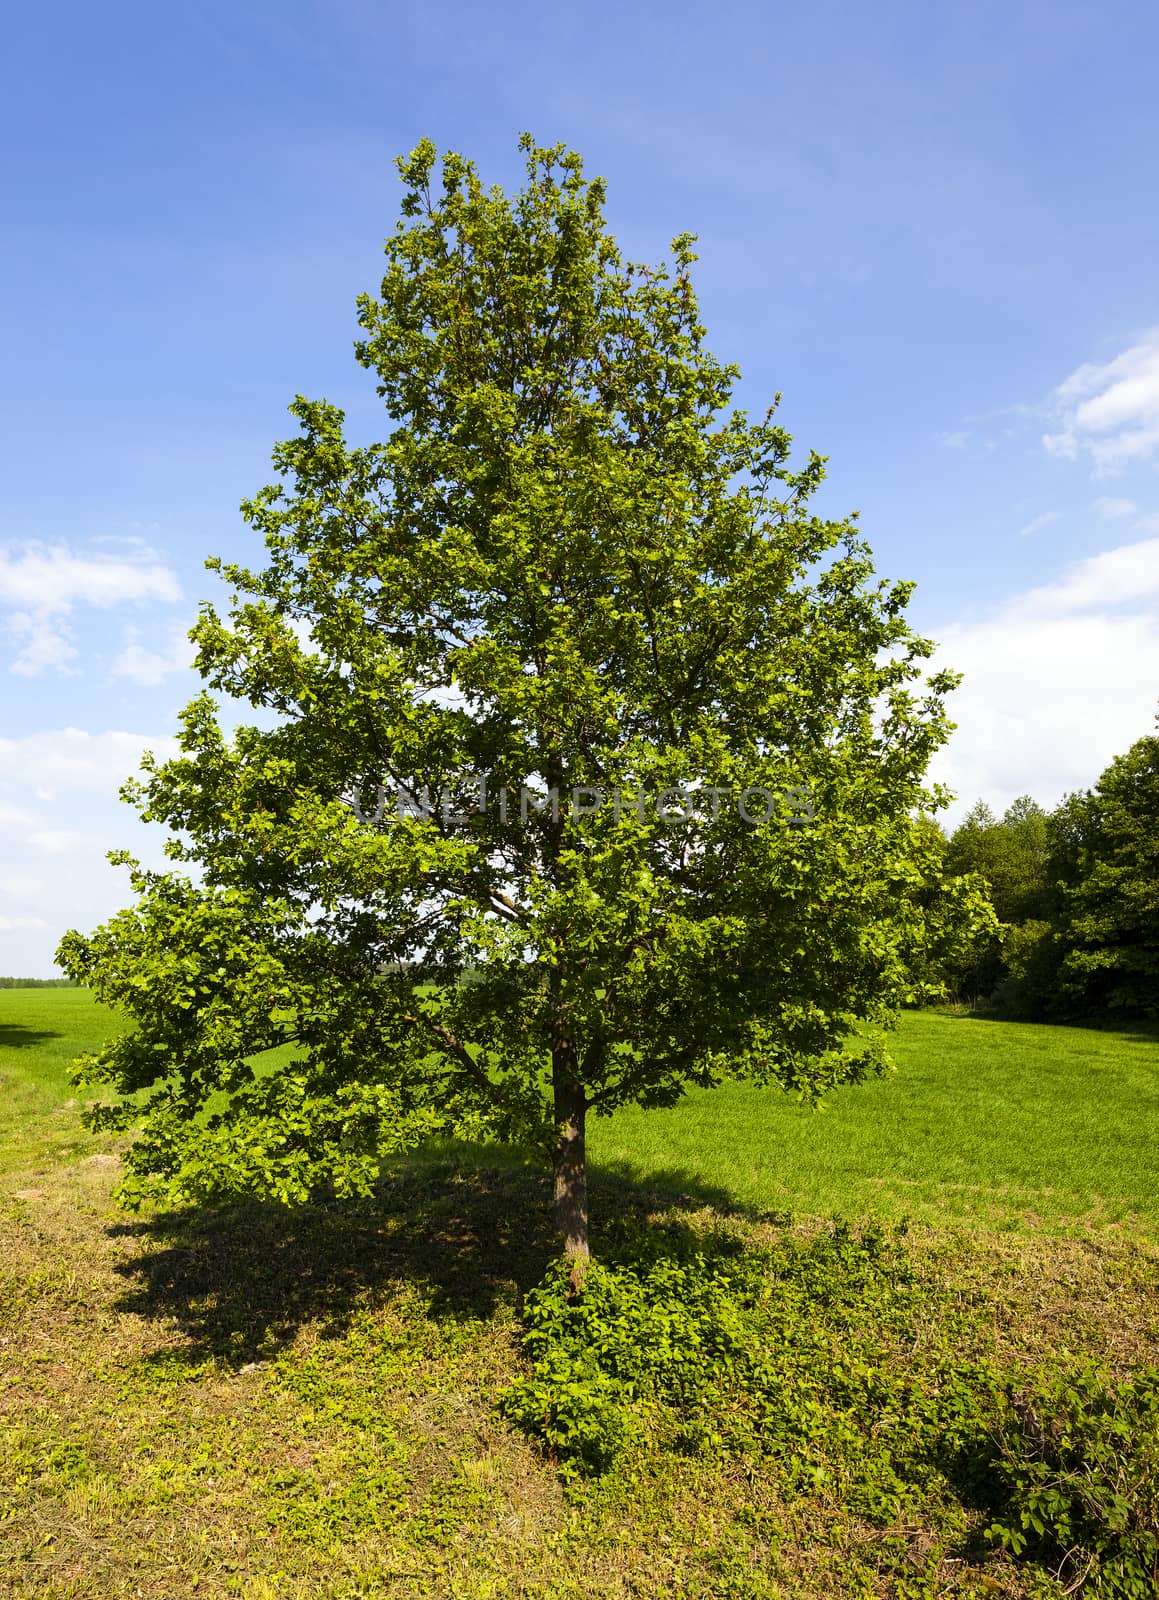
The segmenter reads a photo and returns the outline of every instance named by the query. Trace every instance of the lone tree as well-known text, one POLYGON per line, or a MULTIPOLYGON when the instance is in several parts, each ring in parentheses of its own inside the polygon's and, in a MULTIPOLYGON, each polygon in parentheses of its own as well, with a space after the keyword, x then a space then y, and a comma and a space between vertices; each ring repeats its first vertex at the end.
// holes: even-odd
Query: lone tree
POLYGON ((515 196, 482 187, 472 164, 424 143, 399 165, 406 191, 378 299, 360 299, 358 360, 375 375, 390 423, 382 443, 351 447, 336 406, 296 398, 299 433, 273 454, 280 481, 242 506, 268 553, 261 571, 213 562, 235 590, 226 621, 207 604, 193 632, 205 688, 181 715, 180 754, 126 788, 144 818, 168 825, 174 871, 147 871, 123 851, 137 901, 87 938, 70 931, 59 949, 64 971, 131 1015, 136 1027, 81 1064, 82 1082, 114 1085, 121 1099, 89 1113, 92 1126, 137 1127, 121 1197, 218 1200, 245 1192, 302 1202, 325 1183, 341 1196, 370 1190, 383 1155, 437 1134, 537 1142, 553 1155, 557 1224, 579 1274, 588 1249, 584 1118, 626 1104, 669 1106, 687 1089, 737 1076, 813 1096, 887 1066, 880 1030, 910 998, 926 946, 986 915, 967 882, 929 893, 936 848, 920 816, 941 801, 923 774, 949 729, 942 701, 954 678, 922 675, 932 649, 903 619, 912 584, 879 582, 854 526, 811 513, 823 459, 789 465, 790 439, 770 411, 759 423, 729 406, 737 371, 708 354, 691 282, 692 236, 676 238, 667 268, 627 263, 604 225, 604 184, 585 179, 577 154, 524 141, 529 181, 515 196), (222 732, 220 694, 260 707, 259 725, 222 732))

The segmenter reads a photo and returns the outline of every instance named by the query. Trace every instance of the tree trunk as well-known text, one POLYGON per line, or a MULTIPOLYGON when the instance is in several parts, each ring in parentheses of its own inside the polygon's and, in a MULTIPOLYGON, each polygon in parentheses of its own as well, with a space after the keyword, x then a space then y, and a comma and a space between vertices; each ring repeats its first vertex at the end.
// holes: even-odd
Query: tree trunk
POLYGON ((589 1257, 587 1184, 585 1138, 586 1099, 581 1088, 557 1059, 554 1072, 554 1103, 557 1132, 554 1171, 554 1209, 556 1226, 563 1239, 565 1257, 571 1264, 571 1286, 574 1294, 582 1285, 589 1257))

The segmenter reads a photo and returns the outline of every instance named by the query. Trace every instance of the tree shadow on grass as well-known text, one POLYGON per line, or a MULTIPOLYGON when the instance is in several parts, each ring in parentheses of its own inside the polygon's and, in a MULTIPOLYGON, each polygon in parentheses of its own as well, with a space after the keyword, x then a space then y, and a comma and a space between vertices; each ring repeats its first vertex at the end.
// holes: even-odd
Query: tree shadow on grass
MULTIPOLYGON (((547 1175, 507 1153, 488 1166, 478 1152, 458 1156, 397 1163, 370 1201, 320 1203, 294 1210, 261 1203, 167 1214, 114 1226, 112 1234, 139 1242, 140 1250, 118 1268, 129 1283, 116 1308, 177 1329, 185 1342, 176 1352, 170 1343, 145 1360, 170 1372, 175 1361, 194 1369, 209 1360, 232 1370, 275 1356, 308 1326, 325 1339, 340 1339, 360 1312, 406 1297, 406 1313, 448 1323, 487 1319, 505 1307, 517 1310, 522 1293, 540 1281, 558 1246, 550 1220, 550 1185, 547 1175)), ((610 1261, 732 1256, 746 1249, 754 1224, 788 1225, 787 1215, 748 1207, 681 1170, 655 1172, 603 1165, 592 1174, 593 1252, 610 1261)), ((935 1453, 938 1467, 964 1506, 990 1506, 993 1495, 984 1440, 968 1440, 935 1453)), ((984 1545, 966 1540, 954 1556, 971 1563, 985 1558, 984 1545)))
MULTIPOLYGON (((516 1161, 487 1166, 476 1158, 399 1163, 370 1200, 324 1202, 293 1209, 260 1202, 168 1213, 111 1226, 111 1236, 139 1240, 141 1249, 116 1269, 129 1283, 116 1309, 177 1326, 187 1341, 180 1358, 194 1365, 211 1358, 234 1367, 277 1354, 308 1324, 318 1327, 323 1337, 340 1337, 358 1310, 416 1290, 428 1316, 438 1321, 486 1319, 538 1281, 558 1248, 550 1219, 550 1184, 546 1174, 516 1161)), ((737 1240, 681 1218, 708 1207, 725 1216, 762 1217, 683 1172, 650 1174, 647 1179, 603 1168, 593 1180, 593 1250, 618 1247, 658 1212, 667 1213, 653 1234, 664 1253, 740 1248, 737 1240)))
POLYGON ((935 1010, 931 1014, 953 1021, 1031 1027, 1062 1028, 1077 1034, 1092 1033, 1124 1043, 1151 1045, 1159 1044, 1159 1023, 1144 1021, 1132 1021, 1106 1016, 1099 1017, 1032 1019, 1006 1016, 978 1009, 967 1011, 935 1010))
POLYGON ((32 1048, 63 1036, 59 1031, 37 1029, 14 1023, 1 1023, 0 1028, 0 1049, 13 1049, 32 1048))

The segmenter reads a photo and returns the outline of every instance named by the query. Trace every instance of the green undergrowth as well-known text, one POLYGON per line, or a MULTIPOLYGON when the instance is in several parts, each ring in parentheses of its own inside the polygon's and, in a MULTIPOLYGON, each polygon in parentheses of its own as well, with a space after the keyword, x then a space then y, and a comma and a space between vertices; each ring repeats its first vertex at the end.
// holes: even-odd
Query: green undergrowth
POLYGON ((997 1434, 998 1513, 988 1534, 1009 1550, 1044 1562, 1068 1578, 1068 1589, 1132 1600, 1152 1600, 1159 1592, 1159 1371, 1149 1367, 1117 1381, 1098 1365, 1080 1363, 1038 1392, 1008 1388, 997 1434))
POLYGON ((948 1596, 1056 1600, 1082 1575, 1090 1593, 1136 1596, 1125 1582, 1146 1558, 1149 1429, 1146 1373, 1159 1337, 1159 1258, 1149 1244, 959 1235, 916 1225, 908 1232, 756 1214, 622 1181, 599 1184, 594 1261, 581 1297, 570 1301, 553 1255, 546 1182, 528 1170, 401 1164, 372 1201, 284 1210, 267 1205, 123 1218, 108 1207, 113 1170, 85 1167, 76 1185, 0 1201, 0 1596, 29 1600, 209 1596, 217 1600, 507 1600, 945 1600, 948 1596), (1071 1395, 1078 1372, 1100 1373, 1090 1393, 1071 1395))
POLYGON ((715 1240, 691 1253, 658 1234, 623 1238, 590 1265, 581 1293, 569 1299, 566 1267, 559 1262, 526 1298, 524 1347, 532 1372, 504 1395, 503 1412, 545 1443, 566 1477, 610 1471, 642 1449, 695 1455, 764 1456, 777 1461, 781 1483, 791 1492, 836 1483, 853 1508, 890 1519, 912 1500, 905 1474, 925 1486, 931 1457, 941 1452, 964 1381, 974 1394, 996 1386, 985 1373, 936 1362, 924 1376, 939 1405, 927 1406, 920 1386, 890 1368, 890 1352, 911 1333, 915 1314, 930 1311, 897 1234, 839 1226, 812 1239, 788 1237, 746 1250, 715 1240))
POLYGON ((905 1231, 837 1226, 808 1238, 790 1235, 743 1249, 735 1238, 688 1241, 654 1230, 619 1229, 575 1293, 561 1262, 525 1298, 523 1347, 530 1369, 501 1396, 501 1412, 541 1445, 577 1500, 597 1485, 604 1494, 637 1493, 648 1462, 681 1457, 771 1472, 786 1507, 826 1504, 839 1514, 884 1530, 914 1524, 925 1527, 931 1549, 1005 1550, 1073 1591, 1136 1600, 1159 1594, 1159 1371, 1147 1367, 1125 1378, 1080 1357, 1020 1362, 981 1347, 952 1281, 924 1281, 905 1248, 905 1231))

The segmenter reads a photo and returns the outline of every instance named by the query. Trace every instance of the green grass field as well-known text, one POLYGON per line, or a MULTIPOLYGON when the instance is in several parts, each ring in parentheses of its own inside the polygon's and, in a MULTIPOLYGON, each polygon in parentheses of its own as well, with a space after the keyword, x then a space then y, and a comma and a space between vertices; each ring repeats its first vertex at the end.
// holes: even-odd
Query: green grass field
POLYGON ((117 1024, 109 1013, 96 1005, 86 990, 71 988, 0 990, 0 1173, 57 1166, 78 1155, 90 1154, 101 1149, 80 1126, 80 1092, 70 1084, 70 1065, 79 1053, 98 1047, 117 1024))
POLYGON ((1113 1225, 1154 1234, 1159 1227, 1159 1041, 1138 1035, 995 1022, 941 1013, 906 1013, 894 1045, 898 1074, 835 1093, 816 1114, 778 1092, 735 1086, 693 1094, 671 1112, 621 1111, 613 1121, 595 1124, 591 1140, 594 1158, 641 1174, 672 1171, 715 1186, 740 1202, 813 1214, 967 1220, 1004 1227, 1113 1225))
MULTIPOLYGON (((112 1206, 119 1147, 85 1132, 67 1065, 115 1024, 80 990, 0 990, 0 1595, 17 1600, 181 1600, 190 1595, 236 1600, 523 1600, 946 1600, 1062 1600, 1072 1576, 996 1554, 981 1534, 989 1514, 967 1476, 946 1464, 894 1485, 888 1416, 841 1441, 821 1438, 810 1460, 656 1449, 614 1479, 568 1485, 532 1441, 500 1418, 496 1397, 523 1374, 521 1301, 552 1257, 545 1175, 510 1152, 433 1151, 394 1165, 374 1202, 286 1213, 262 1204, 212 1212, 128 1217, 112 1206), (870 1493, 844 1477, 852 1461, 870 1474, 870 1493)), ((638 1238, 671 1262, 820 1249, 819 1262, 844 1259, 825 1218, 913 1218, 907 1232, 889 1236, 878 1268, 854 1250, 849 1260, 866 1285, 834 1298, 831 1278, 805 1279, 784 1311, 789 1352, 813 1340, 810 1374, 836 1394, 855 1381, 936 1407, 958 1371, 990 1370, 1018 1388, 1089 1356, 1121 1375, 1152 1362, 1159 1347, 1158 1041, 1141 1037, 909 1014, 897 1039, 898 1075, 837 1094, 818 1116, 776 1093, 738 1086, 694 1095, 668 1113, 622 1113, 593 1127, 593 1243, 598 1257, 638 1238)))
MULTIPOLYGON (((895 1045, 897 1074, 833 1094, 821 1111, 814 1113, 778 1091, 739 1085, 692 1093, 674 1110, 644 1113, 628 1109, 591 1125, 590 1145, 597 1194, 600 1169, 707 1193, 755 1208, 821 1215, 971 1221, 988 1227, 1117 1228, 1154 1235, 1159 1228, 1159 1040, 1145 1035, 1002 1023, 940 1013, 905 1014, 895 1045)), ((79 1050, 97 1045, 114 1023, 82 989, 0 991, 0 1069, 5 1087, 0 1162, 9 1170, 84 1147, 67 1068, 79 1050)))

